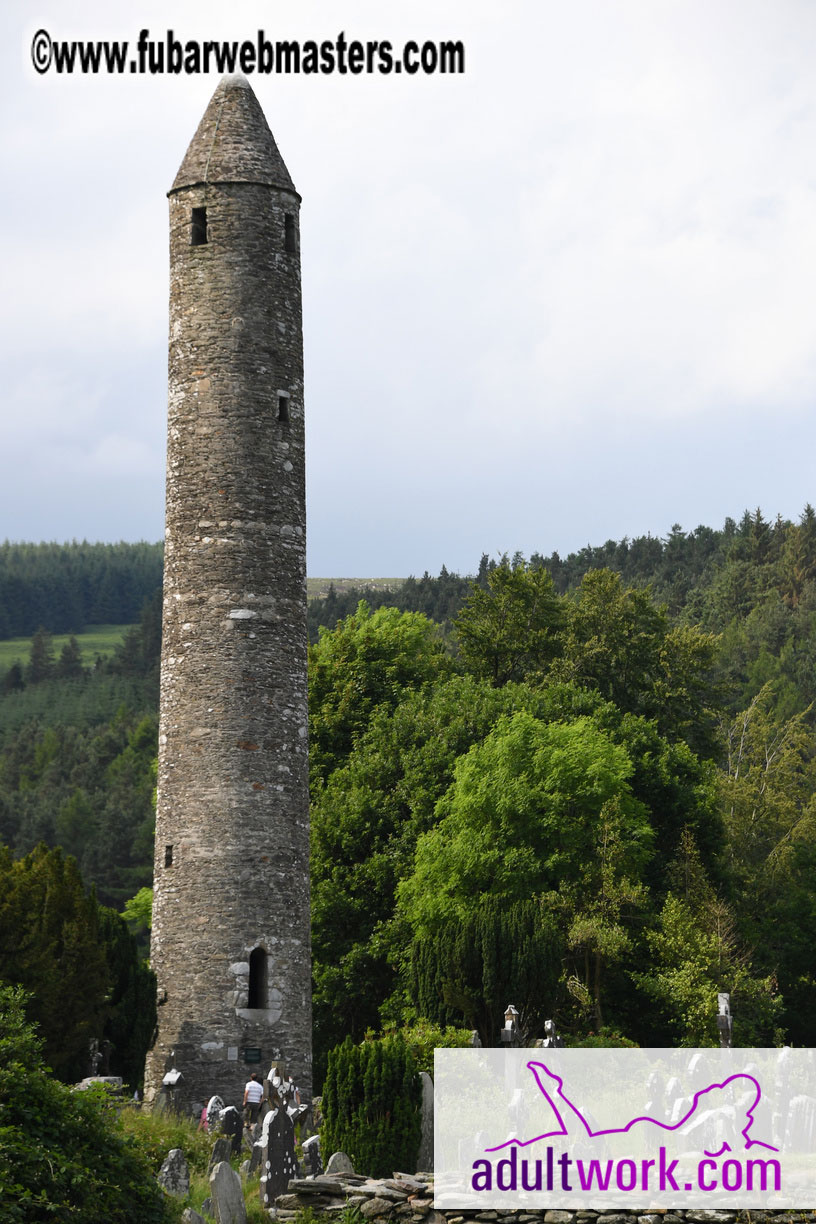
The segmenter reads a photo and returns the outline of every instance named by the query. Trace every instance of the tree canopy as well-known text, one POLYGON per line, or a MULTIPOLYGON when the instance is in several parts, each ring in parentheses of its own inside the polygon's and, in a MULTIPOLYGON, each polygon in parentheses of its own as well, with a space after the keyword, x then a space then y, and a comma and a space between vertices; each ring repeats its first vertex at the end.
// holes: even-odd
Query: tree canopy
MULTIPOLYGON (((333 592, 310 608, 310 711, 315 1035, 319 1069, 330 1046, 385 1024, 465 1023, 491 1035, 501 994, 512 983, 495 972, 499 950, 522 1000, 525 965, 538 965, 542 997, 526 994, 533 1026, 552 1013, 570 1041, 596 1040, 599 1030, 616 1041, 716 1041, 711 1007, 718 989, 733 992, 736 1029, 747 1040, 812 1042, 816 989, 811 953, 816 921, 816 832, 813 801, 816 688, 816 513, 809 505, 796 523, 752 511, 722 525, 591 546, 569 556, 481 558, 475 582, 446 571, 407 580, 393 591, 333 592), (507 960, 510 939, 522 941, 526 956, 507 960)), ((55 653, 48 635, 82 624, 65 575, 87 555, 81 546, 60 558, 52 550, 25 632, 35 635, 28 662, 10 652, 0 683, 0 836, 23 863, 41 840, 77 856, 82 877, 109 906, 143 896, 127 913, 144 928, 144 898, 151 876, 159 609, 155 598, 111 662, 89 669, 70 643, 55 653), (71 623, 55 623, 41 591, 56 577, 71 623)), ((120 929, 96 912, 107 987, 123 1000, 139 995, 120 929)), ((9 545, 0 560, 0 612, 26 597, 16 581, 26 554, 9 545)), ((95 608, 122 608, 100 568, 93 580, 95 608)), ((28 870, 34 894, 44 868, 19 869, 7 906, 28 870)), ((139 553, 135 569, 146 575, 148 554, 139 553)))
POLYGON ((500 717, 489 736, 456 762, 454 783, 440 802, 436 827, 418 838, 414 874, 399 887, 400 902, 411 925, 421 934, 454 917, 462 918, 478 909, 486 896, 516 902, 580 879, 583 865, 594 855, 604 811, 613 804, 637 874, 641 872, 651 853, 652 835, 644 806, 633 797, 629 784, 633 766, 625 751, 584 716, 567 723, 545 723, 524 711, 500 717))
POLYGON ((499 687, 512 680, 522 680, 533 675, 540 675, 561 651, 560 635, 566 619, 565 607, 555 592, 551 577, 543 568, 527 568, 521 563, 514 568, 506 558, 488 573, 485 586, 475 584, 456 621, 456 636, 462 656, 469 671, 499 687))
POLYGON ((344 620, 331 632, 323 632, 318 643, 309 651, 309 690, 312 719, 311 751, 313 776, 326 777, 347 755, 376 707, 384 704, 393 707, 406 689, 417 688, 449 671, 450 666, 439 631, 435 625, 420 613, 402 613, 394 608, 383 607, 372 613, 366 602, 360 602, 355 613, 344 620))

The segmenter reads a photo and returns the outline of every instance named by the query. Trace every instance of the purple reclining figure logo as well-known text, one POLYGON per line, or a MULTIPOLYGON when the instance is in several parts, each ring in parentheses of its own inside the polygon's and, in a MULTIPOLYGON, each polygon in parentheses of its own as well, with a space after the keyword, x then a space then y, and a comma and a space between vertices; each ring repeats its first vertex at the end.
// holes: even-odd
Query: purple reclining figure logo
MULTIPOLYGON (((738 1086, 753 1090, 754 1095, 750 1106, 744 1110, 746 1123, 740 1130, 746 1150, 755 1146, 778 1152, 778 1148, 759 1139, 750 1137, 749 1133, 754 1121, 754 1114, 762 1095, 760 1085, 754 1076, 746 1072, 732 1074, 721 1082, 712 1083, 694 1094, 690 1107, 676 1123, 667 1123, 648 1116, 638 1116, 621 1126, 594 1130, 576 1104, 569 1099, 563 1089, 563 1079, 541 1062, 530 1061, 526 1065, 532 1073, 541 1092, 550 1106, 558 1122, 559 1129, 549 1130, 526 1140, 514 1138, 484 1150, 492 1153, 513 1146, 526 1147, 543 1139, 571 1135, 564 1118, 574 1115, 587 1138, 594 1139, 616 1134, 627 1134, 638 1124, 654 1127, 666 1132, 680 1132, 693 1118, 701 1101, 703 1108, 711 1108, 717 1098, 705 1100, 707 1096, 738 1082, 738 1086), (553 1097, 560 1099, 561 1108, 553 1097)), ((724 1142, 717 1152, 705 1152, 714 1159, 733 1149, 728 1142, 724 1142)))

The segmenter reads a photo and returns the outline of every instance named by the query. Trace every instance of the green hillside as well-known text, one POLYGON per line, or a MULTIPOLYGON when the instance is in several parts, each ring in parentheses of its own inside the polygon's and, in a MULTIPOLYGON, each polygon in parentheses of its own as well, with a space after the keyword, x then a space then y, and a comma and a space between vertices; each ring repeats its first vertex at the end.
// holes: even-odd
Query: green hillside
MULTIPOLYGON (((97 658, 108 659, 114 654, 117 646, 121 644, 132 625, 124 625, 101 625, 89 626, 74 635, 80 648, 83 666, 89 668, 93 666, 97 658)), ((0 640, 0 674, 18 661, 24 666, 28 660, 31 644, 31 637, 18 637, 0 640)), ((58 634, 53 636, 53 646, 57 657, 70 640, 71 634, 58 634)))
MULTIPOLYGON (((493 1041, 497 1017, 512 997, 532 1037, 553 1016, 569 1042, 606 1040, 656 1045, 716 1043, 716 993, 731 993, 736 1044, 816 1044, 816 975, 811 964, 816 922, 816 515, 809 505, 796 522, 746 512, 739 521, 588 547, 572 555, 480 557, 471 578, 448 571, 398 580, 314 580, 308 609, 315 1049, 318 1080, 327 1051, 346 1036, 407 1023, 464 1026, 493 1041)), ((18 634, 0 661, 0 838, 18 858, 42 841, 71 853, 103 902, 118 907, 151 881, 161 599, 156 586, 137 626, 110 624, 80 640, 81 655, 39 642, 38 667, 28 666, 29 642, 18 634)), ((81 556, 70 567, 52 547, 49 561, 82 585, 81 556)))

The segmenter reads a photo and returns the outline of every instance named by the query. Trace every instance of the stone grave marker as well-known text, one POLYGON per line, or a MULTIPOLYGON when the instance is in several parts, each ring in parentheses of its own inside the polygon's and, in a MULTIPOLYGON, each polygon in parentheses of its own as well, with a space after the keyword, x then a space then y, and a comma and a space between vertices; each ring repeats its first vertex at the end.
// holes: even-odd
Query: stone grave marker
POLYGON ((354 1170, 352 1162, 346 1153, 340 1151, 332 1154, 329 1160, 325 1170, 327 1174, 353 1174, 354 1170))
POLYGON ((220 1112, 220 1128, 223 1134, 231 1136, 232 1144, 232 1153, 236 1155, 240 1153, 241 1149, 243 1132, 243 1122, 241 1114, 235 1106, 228 1106, 220 1112))
POLYGON ((264 1121, 260 1185, 261 1205, 267 1208, 272 1207, 276 1198, 286 1190, 290 1179, 298 1177, 298 1168, 295 1152, 294 1129, 285 1107, 279 1107, 268 1114, 264 1121))
POLYGON ((421 1112, 421 1136, 416 1161, 417 1171, 432 1171, 434 1167, 434 1092, 432 1079, 427 1072, 421 1070, 420 1074, 422 1087, 421 1112))
POLYGON ((258 1138, 253 1144, 249 1160, 248 1176, 254 1174, 261 1164, 263 1151, 263 1144, 262 1139, 258 1138))
POLYGON ((225 1107, 223 1099, 219 1095, 214 1095, 209 1100, 207 1106, 207 1128, 209 1133, 216 1133, 220 1125, 220 1116, 225 1107))
POLYGON ((210 1187, 217 1224, 248 1224, 240 1176, 224 1161, 216 1165, 210 1176, 210 1187))
POLYGON ((306 1165, 306 1172, 307 1176, 317 1177, 323 1175, 324 1171, 321 1158, 319 1136, 315 1135, 303 1141, 302 1148, 306 1165))
POLYGON ((164 1191, 175 1197, 184 1198, 189 1191, 190 1183, 189 1169, 182 1149, 172 1149, 168 1154, 163 1163, 157 1176, 158 1183, 164 1191))
POLYGON ((206 1221, 204 1217, 192 1208, 188 1207, 183 1211, 181 1219, 183 1224, 206 1224, 206 1221))
POLYGON ((217 1163, 225 1160, 228 1162, 232 1151, 232 1140, 230 1136, 221 1136, 214 1143, 208 1167, 208 1173, 211 1173, 217 1163))

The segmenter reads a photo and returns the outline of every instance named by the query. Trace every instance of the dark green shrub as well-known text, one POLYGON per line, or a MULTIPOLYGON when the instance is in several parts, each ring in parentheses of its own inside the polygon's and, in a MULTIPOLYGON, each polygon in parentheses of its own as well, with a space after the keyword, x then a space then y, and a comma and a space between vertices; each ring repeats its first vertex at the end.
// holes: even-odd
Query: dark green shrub
POLYGON ((350 1038, 329 1053, 322 1108, 324 1121, 321 1131, 321 1146, 326 1155, 341 1149, 349 1156, 356 1171, 375 1177, 391 1176, 395 1170, 414 1171, 421 1131, 420 1084, 415 1058, 401 1036, 389 1036, 353 1045, 350 1038))
POLYGON ((51 1220, 68 1224, 164 1224, 175 1217, 143 1155, 124 1134, 116 1112, 102 1090, 75 1092, 51 1077, 42 1060, 41 1043, 24 1017, 24 991, 0 984, 0 1218, 6 1224, 39 1224, 51 1220))

